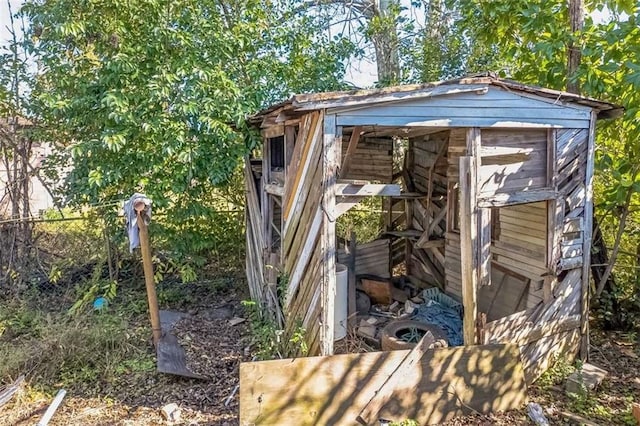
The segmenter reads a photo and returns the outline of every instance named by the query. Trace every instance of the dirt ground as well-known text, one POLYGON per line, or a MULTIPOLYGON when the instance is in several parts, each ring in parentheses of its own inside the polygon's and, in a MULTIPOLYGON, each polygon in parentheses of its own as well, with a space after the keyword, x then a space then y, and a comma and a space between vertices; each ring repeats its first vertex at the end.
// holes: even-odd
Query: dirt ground
MULTIPOLYGON (((250 340, 247 322, 231 326, 229 320, 243 314, 239 298, 234 293, 212 307, 202 306, 190 310, 190 316, 180 321, 175 327, 175 333, 186 348, 190 369, 205 376, 206 380, 187 379, 154 372, 125 374, 115 382, 101 384, 98 396, 90 389, 77 389, 73 392, 69 392, 52 420, 50 425, 200 425, 236 425, 239 407, 237 387, 239 362, 251 359, 249 350, 250 340), (174 402, 180 406, 179 420, 171 422, 166 420, 161 413, 161 407, 174 402)), ((37 424, 52 399, 32 389, 27 388, 20 391, 11 402, 0 409, 0 426, 37 424)))
MULTIPOLYGON (((176 325, 176 334, 186 348, 192 370, 206 376, 207 380, 184 379, 154 372, 125 374, 115 382, 102 384, 97 395, 89 389, 69 392, 50 425, 237 425, 239 405, 237 388, 239 362, 252 360, 251 341, 248 321, 231 326, 230 319, 245 316, 240 303, 241 296, 231 294, 210 306, 198 306, 189 310, 191 315, 176 325), (161 414, 161 408, 171 402, 180 406, 180 419, 172 422, 165 420, 161 414)), ((577 399, 566 396, 562 388, 562 381, 566 372, 552 372, 540 383, 529 388, 529 400, 541 404, 552 425, 580 424, 580 420, 570 420, 567 415, 578 415, 600 425, 633 425, 629 409, 632 400, 640 401, 640 345, 635 334, 593 332, 592 362, 608 370, 611 375, 596 393, 587 398, 577 399)), ((26 386, 6 405, 0 409, 0 426, 37 424, 52 398, 26 386)), ((486 415, 475 415, 454 419, 445 425, 532 425, 524 408, 518 411, 486 415)))

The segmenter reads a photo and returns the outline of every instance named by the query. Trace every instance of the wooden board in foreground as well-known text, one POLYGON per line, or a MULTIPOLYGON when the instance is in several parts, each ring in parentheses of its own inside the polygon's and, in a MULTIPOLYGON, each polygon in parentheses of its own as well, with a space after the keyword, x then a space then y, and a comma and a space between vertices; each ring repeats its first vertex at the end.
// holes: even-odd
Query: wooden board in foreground
MULTIPOLYGON (((240 425, 355 425, 357 416, 410 351, 399 351, 366 353, 242 363, 240 367, 240 425)), ((457 416, 468 414, 473 410, 483 413, 520 408, 526 401, 526 386, 518 349, 516 345, 483 345, 477 346, 434 349, 425 354, 416 367, 416 371, 397 387, 377 417, 392 420, 415 419, 420 424, 436 424, 457 416)))

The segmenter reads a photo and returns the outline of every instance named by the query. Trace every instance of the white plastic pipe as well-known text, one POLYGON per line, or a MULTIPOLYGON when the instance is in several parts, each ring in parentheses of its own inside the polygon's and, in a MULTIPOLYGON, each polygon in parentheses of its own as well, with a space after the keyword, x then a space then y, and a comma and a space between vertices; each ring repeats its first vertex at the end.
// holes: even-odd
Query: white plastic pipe
POLYGON ((41 419, 37 424, 37 426, 46 426, 49 422, 53 416, 64 398, 66 394, 66 390, 62 389, 59 390, 50 406, 48 408, 45 413, 41 419))
POLYGON ((336 341, 344 338, 347 334, 348 297, 348 269, 345 265, 337 263, 336 266, 336 296, 334 306, 334 340, 336 341))

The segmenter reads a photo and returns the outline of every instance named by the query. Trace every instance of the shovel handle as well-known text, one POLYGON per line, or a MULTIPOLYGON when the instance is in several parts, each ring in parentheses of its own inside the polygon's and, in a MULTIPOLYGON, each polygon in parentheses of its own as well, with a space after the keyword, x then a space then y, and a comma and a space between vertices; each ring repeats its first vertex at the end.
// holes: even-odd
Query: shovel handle
POLYGON ((152 329, 154 346, 157 346, 162 334, 156 289, 154 281, 154 276, 149 237, 148 227, 142 215, 144 208, 144 203, 140 209, 138 204, 134 206, 137 213, 137 223, 139 230, 139 235, 142 258, 146 289, 148 299, 150 318, 152 329))

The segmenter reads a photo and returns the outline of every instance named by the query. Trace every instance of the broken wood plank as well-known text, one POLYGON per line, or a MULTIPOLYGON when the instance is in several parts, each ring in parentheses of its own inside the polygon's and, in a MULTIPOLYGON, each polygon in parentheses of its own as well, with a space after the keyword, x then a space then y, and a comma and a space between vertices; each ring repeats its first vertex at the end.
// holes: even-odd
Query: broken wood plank
POLYGON ((360 139, 360 135, 362 131, 362 126, 354 126, 349 142, 346 153, 342 162, 342 164, 339 172, 340 176, 347 176, 351 163, 353 157, 356 151, 357 146, 360 139))
POLYGON ((0 407, 7 403, 20 388, 21 385, 25 378, 25 376, 21 375, 11 384, 6 386, 0 390, 0 407))
MULTIPOLYGON (((327 357, 313 357, 244 363, 240 364, 240 424, 292 426, 315 425, 355 425, 357 416, 410 351, 397 351, 339 355, 327 357)), ((414 373, 396 387, 389 400, 381 409, 379 416, 389 420, 414 419, 420 424, 435 424, 475 411, 483 413, 521 408, 526 399, 525 378, 517 347, 513 345, 484 345, 471 347, 437 348, 426 353, 415 367, 414 373)))
POLYGON ((282 197, 284 194, 284 188, 282 185, 272 184, 265 184, 264 186, 264 190, 268 193, 274 195, 282 197))
POLYGON ((363 278, 361 281, 363 290, 371 299, 373 303, 387 305, 391 304, 392 300, 392 285, 390 281, 386 280, 381 280, 369 279, 363 278))
POLYGON ((541 189, 542 190, 535 190, 521 191, 506 193, 501 193, 487 196, 480 195, 478 198, 478 207, 484 208, 497 207, 502 207, 520 204, 530 203, 548 200, 554 200, 560 197, 561 194, 558 191, 541 189))
POLYGON ((385 404, 389 402, 396 388, 414 374, 417 365, 434 341, 434 335, 428 331, 420 340, 416 346, 409 351, 404 359, 399 363, 397 368, 390 374, 385 382, 376 392, 374 396, 361 411, 357 419, 361 423, 365 425, 377 422, 377 415, 385 404))

